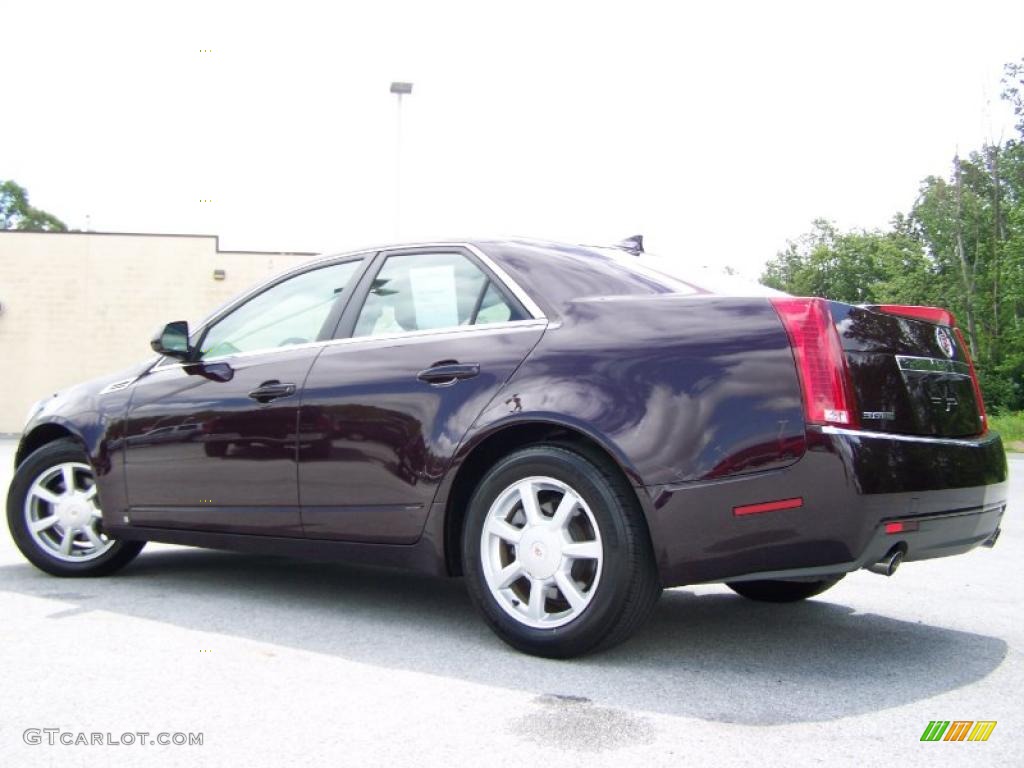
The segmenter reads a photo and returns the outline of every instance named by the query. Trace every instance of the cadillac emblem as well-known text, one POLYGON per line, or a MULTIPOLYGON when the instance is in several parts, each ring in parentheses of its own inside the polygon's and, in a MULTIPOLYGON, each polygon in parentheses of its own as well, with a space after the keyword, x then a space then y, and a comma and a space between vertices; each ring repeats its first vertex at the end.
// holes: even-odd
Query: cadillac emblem
POLYGON ((940 326, 936 328, 935 334, 938 345, 947 358, 953 358, 955 349, 951 335, 945 327, 940 326))

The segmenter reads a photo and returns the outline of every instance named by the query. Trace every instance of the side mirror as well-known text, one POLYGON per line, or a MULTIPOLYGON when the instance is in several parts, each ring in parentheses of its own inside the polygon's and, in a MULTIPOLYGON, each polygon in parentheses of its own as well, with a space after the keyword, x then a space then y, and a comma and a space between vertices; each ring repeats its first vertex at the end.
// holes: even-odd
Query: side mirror
POLYGON ((158 353, 166 356, 182 360, 188 360, 191 356, 193 351, 189 344, 189 329, 186 321, 174 321, 167 324, 152 337, 150 344, 153 350, 158 353))

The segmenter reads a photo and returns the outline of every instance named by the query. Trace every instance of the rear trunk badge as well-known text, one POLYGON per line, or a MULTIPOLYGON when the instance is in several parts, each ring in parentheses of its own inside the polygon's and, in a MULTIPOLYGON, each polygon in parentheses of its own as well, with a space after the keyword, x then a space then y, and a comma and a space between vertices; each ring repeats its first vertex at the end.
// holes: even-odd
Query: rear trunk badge
POLYGON ((863 420, 895 420, 895 415, 894 411, 864 411, 861 416, 863 420))
POLYGON ((926 385, 925 390, 929 400, 933 405, 944 407, 945 413, 950 413, 954 407, 957 407, 959 403, 958 398, 948 382, 931 382, 926 385))
POLYGON ((947 358, 952 358, 955 351, 951 335, 945 327, 940 326, 935 329, 935 335, 938 345, 947 358))

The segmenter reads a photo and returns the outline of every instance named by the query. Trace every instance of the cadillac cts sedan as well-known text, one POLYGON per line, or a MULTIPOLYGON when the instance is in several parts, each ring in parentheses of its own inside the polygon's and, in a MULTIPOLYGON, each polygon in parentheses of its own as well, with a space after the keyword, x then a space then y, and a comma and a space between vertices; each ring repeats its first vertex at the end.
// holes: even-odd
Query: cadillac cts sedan
POLYGON ((469 594, 485 620, 509 645, 533 654, 567 658, 623 641, 645 620, 665 587, 720 581, 753 601, 789 602, 817 595, 857 568, 890 575, 900 563, 952 555, 996 542, 1007 493, 1007 464, 999 436, 990 431, 969 349, 949 312, 929 307, 863 306, 722 285, 646 254, 636 239, 617 249, 510 240, 493 240, 390 247, 322 258, 269 281, 218 310, 197 328, 171 321, 150 342, 158 356, 123 373, 74 387, 38 402, 24 428, 8 498, 9 529, 26 559, 55 576, 110 575, 130 562, 149 541, 371 563, 466 579, 469 594))

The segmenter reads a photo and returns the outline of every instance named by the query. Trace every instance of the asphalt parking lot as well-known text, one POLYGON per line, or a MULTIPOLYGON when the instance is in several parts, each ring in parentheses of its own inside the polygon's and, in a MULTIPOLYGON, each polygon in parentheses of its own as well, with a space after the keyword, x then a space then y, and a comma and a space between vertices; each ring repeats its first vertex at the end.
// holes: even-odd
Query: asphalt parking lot
MULTIPOLYGON (((747 602, 719 585, 666 591, 650 624, 626 646, 569 663, 530 658, 508 649, 477 619, 459 580, 441 581, 388 571, 153 545, 118 577, 61 581, 26 564, 5 532, 0 535, 0 765, 284 765, 296 763, 347 765, 591 765, 852 765, 857 764, 1024 765, 1024 524, 1024 460, 1011 460, 1011 504, 998 546, 950 559, 905 565, 891 580, 860 571, 824 595, 801 605, 768 606, 747 602), (179 746, 26 744, 22 734, 29 728, 108 734, 202 732, 204 744, 179 746), (919 742, 929 720, 998 720, 988 742, 919 742)), ((14 443, 0 440, 0 483, 6 495, 14 443)))

